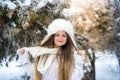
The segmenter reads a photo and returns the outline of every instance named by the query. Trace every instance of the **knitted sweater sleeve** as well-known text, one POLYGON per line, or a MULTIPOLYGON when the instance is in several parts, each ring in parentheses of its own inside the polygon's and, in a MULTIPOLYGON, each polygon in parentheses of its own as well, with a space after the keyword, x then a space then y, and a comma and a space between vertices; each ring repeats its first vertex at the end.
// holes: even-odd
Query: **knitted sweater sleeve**
MULTIPOLYGON (((25 51, 24 54, 25 52, 25 54, 29 52, 33 57, 34 58, 35 58, 41 55, 46 54, 52 54, 50 53, 55 54, 57 54, 55 53, 59 50, 56 48, 51 48, 41 47, 37 46, 39 47, 23 47, 25 51)), ((20 48, 19 50, 18 48, 17 53, 19 53, 20 48)))
POLYGON ((84 63, 83 56, 78 55, 77 52, 74 52, 75 63, 73 64, 75 64, 72 76, 72 80, 81 80, 84 75, 83 66, 84 63))
POLYGON ((27 51, 35 58, 41 55, 46 54, 52 54, 50 53, 55 54, 56 54, 57 50, 56 48, 52 48, 50 49, 43 47, 30 47, 26 48, 26 50, 27 51))

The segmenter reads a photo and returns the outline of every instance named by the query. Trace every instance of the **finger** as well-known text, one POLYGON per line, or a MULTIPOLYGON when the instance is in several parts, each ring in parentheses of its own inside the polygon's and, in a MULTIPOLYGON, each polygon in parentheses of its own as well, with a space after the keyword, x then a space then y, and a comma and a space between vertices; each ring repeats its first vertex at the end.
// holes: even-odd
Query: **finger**
POLYGON ((82 55, 82 51, 80 50, 76 51, 78 52, 78 55, 82 55))

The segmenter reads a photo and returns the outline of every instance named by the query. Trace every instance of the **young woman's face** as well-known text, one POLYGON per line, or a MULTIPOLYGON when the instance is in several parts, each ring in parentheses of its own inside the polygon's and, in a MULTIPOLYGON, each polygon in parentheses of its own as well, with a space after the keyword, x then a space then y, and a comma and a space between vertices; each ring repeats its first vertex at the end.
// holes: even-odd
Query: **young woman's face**
POLYGON ((65 45, 67 41, 67 33, 66 35, 65 31, 58 31, 55 35, 54 41, 55 45, 55 47, 59 47, 65 45))

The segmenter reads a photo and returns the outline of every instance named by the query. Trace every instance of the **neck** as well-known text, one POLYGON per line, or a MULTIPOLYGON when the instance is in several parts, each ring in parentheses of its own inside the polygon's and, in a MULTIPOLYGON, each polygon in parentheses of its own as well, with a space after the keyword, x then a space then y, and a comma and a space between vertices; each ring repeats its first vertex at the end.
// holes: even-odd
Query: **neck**
POLYGON ((54 48, 60 48, 60 46, 54 45, 54 48))

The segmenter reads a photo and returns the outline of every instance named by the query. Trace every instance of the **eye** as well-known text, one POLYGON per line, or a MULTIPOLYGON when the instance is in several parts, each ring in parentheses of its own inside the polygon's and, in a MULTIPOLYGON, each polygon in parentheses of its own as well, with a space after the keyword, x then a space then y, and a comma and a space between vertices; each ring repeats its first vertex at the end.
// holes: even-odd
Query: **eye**
POLYGON ((59 34, 55 34, 55 36, 61 36, 59 34))
POLYGON ((62 37, 67 37, 67 35, 63 34, 62 37))

